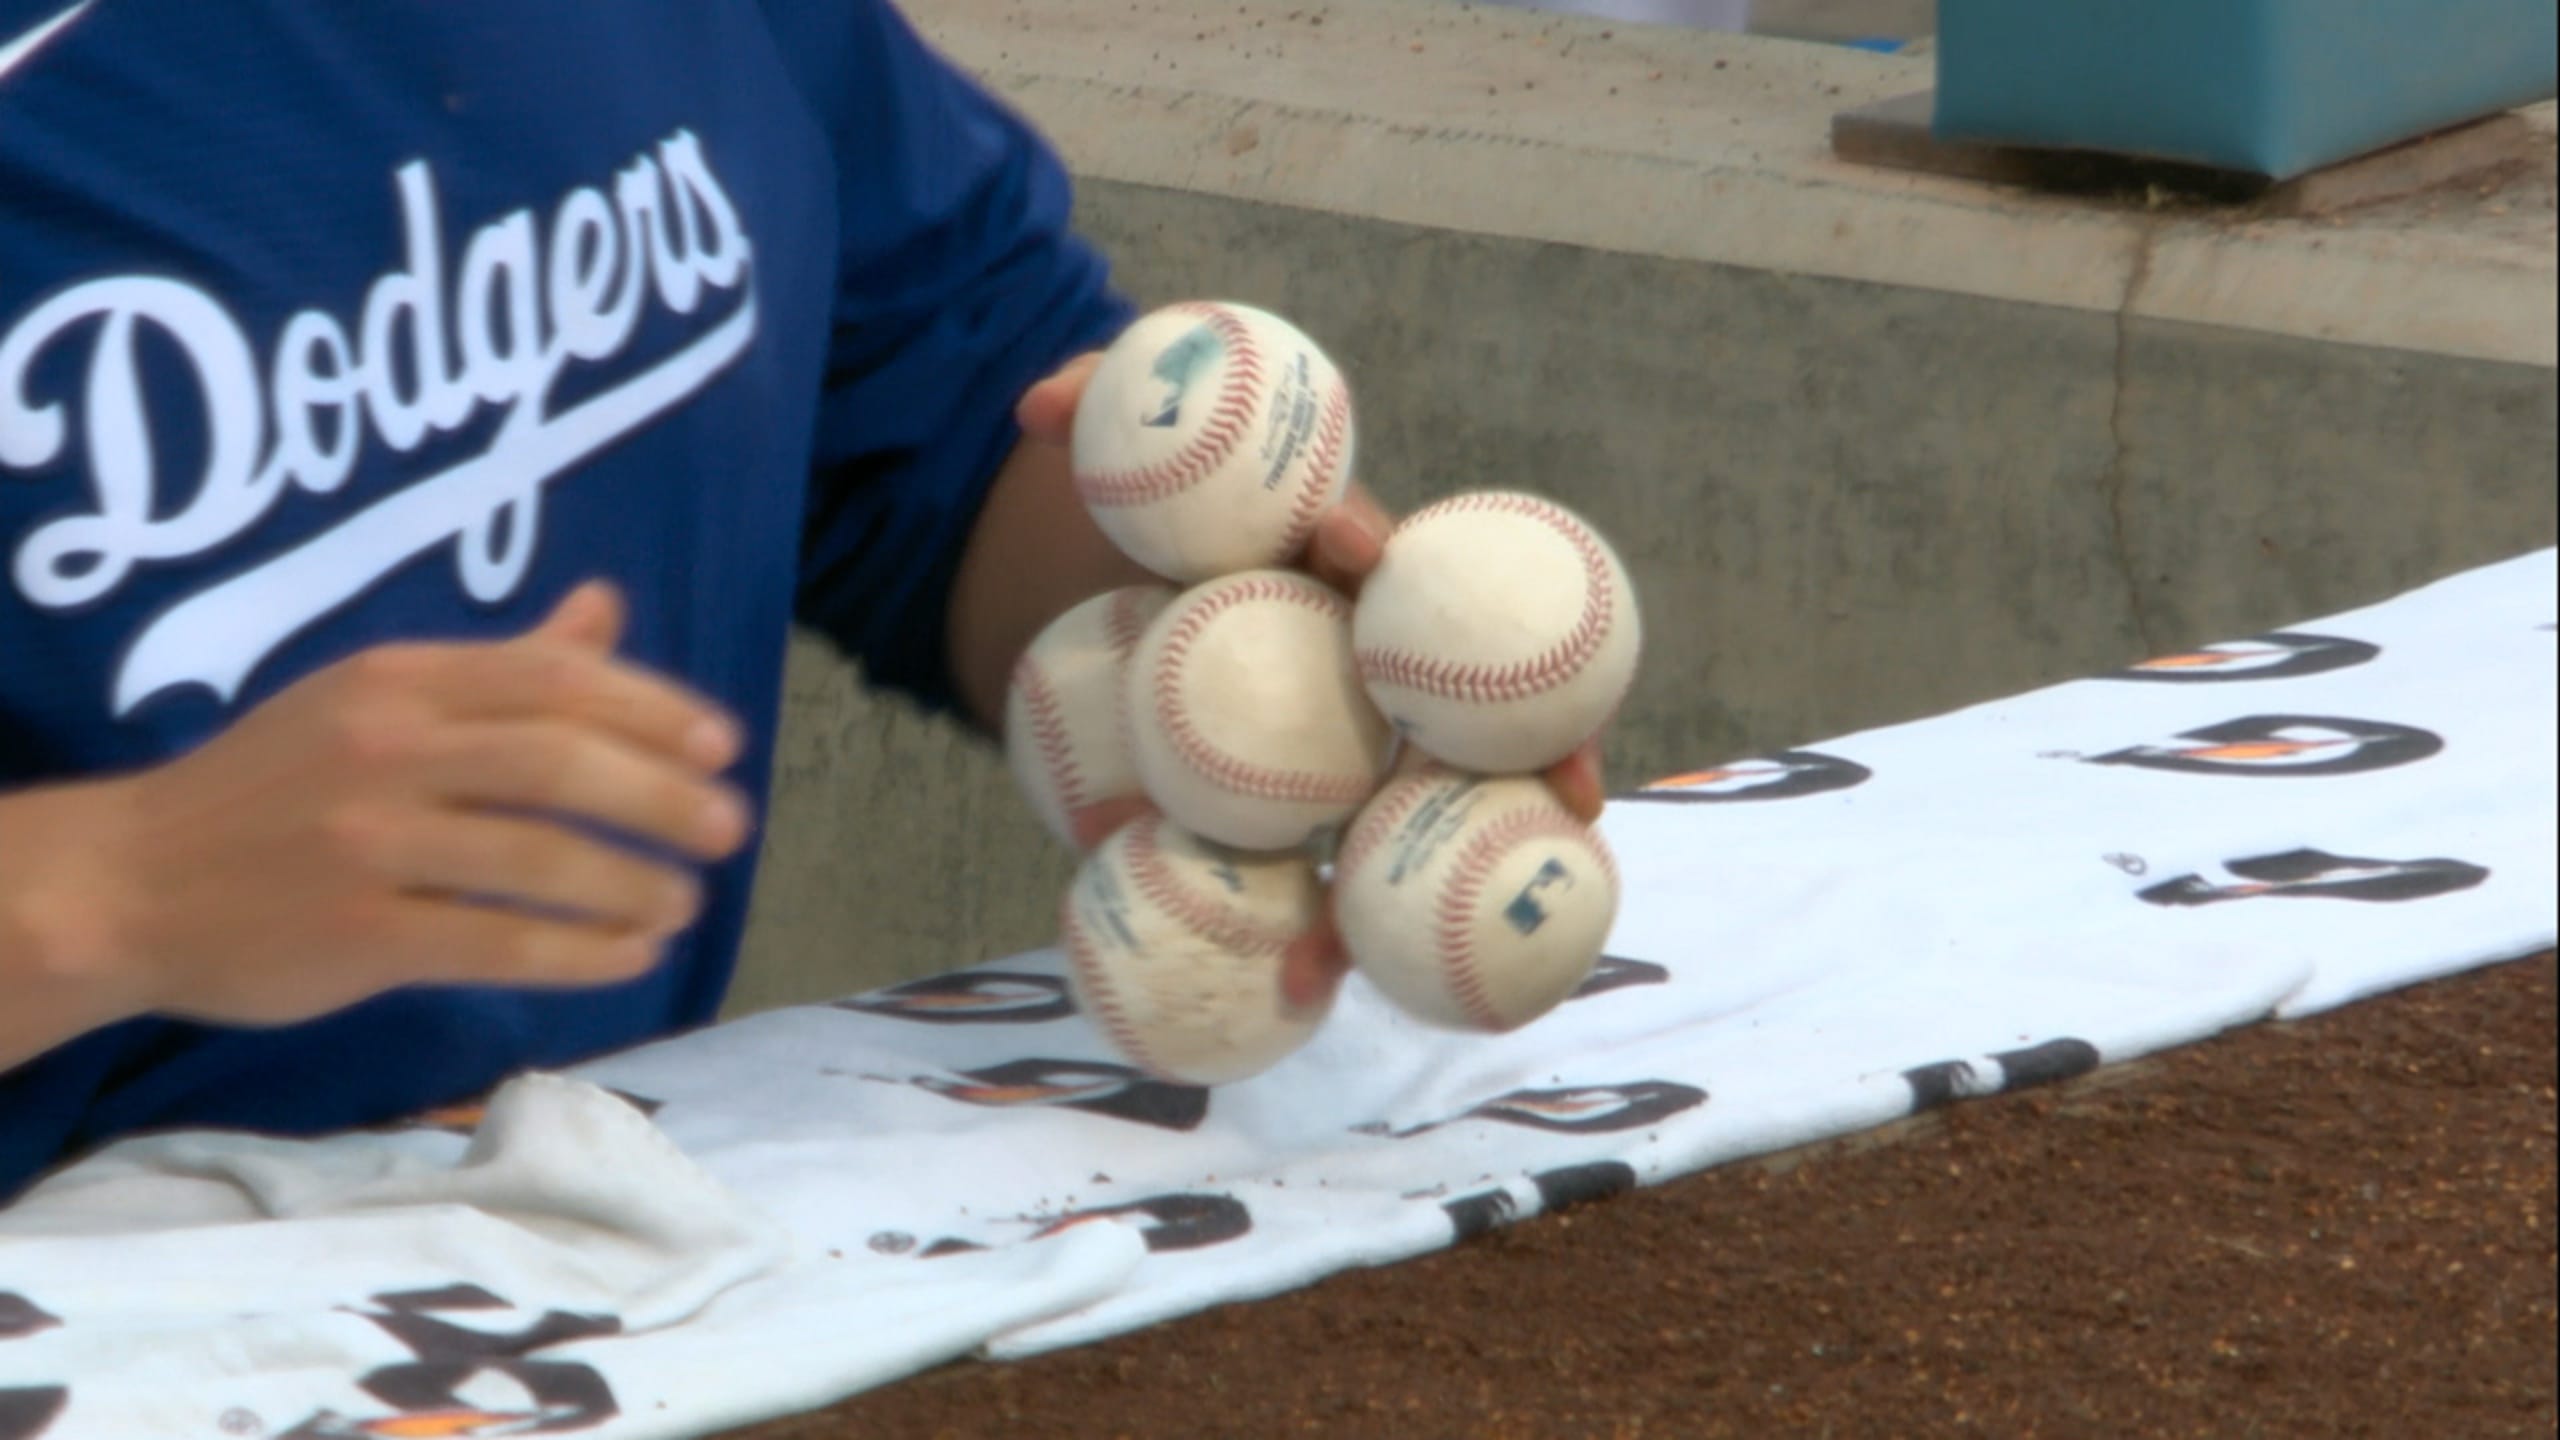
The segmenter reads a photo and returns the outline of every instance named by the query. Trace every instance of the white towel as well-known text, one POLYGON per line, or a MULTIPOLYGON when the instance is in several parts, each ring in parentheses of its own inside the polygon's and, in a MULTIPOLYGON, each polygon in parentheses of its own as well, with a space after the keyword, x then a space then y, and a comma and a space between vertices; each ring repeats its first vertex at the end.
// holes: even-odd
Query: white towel
POLYGON ((1126 1277, 1142 1247, 1120 1231, 969 1257, 933 1272, 811 1251, 684 1156, 629 1101, 578 1079, 532 1074, 501 1089, 468 1139, 435 1127, 295 1142, 228 1134, 170 1134, 119 1144, 41 1185, 0 1216, 0 1436, 8 1440, 126 1440, 214 1434, 357 1436, 396 1418, 442 1415, 452 1436, 528 1433, 535 1426, 622 1437, 682 1436, 809 1407, 967 1351, 995 1330, 1097 1298, 1126 1277))
POLYGON ((2055 1080, 2271 1015, 2301 1015, 2397 985, 2551 947, 2555 938, 2555 565, 2549 550, 2430 586, 2380 606, 1939 717, 1699 771, 1620 800, 1605 823, 1626 880, 1611 956, 1574 1001, 1512 1036, 1457 1037, 1406 1021, 1354 976, 1317 1041, 1260 1078, 1212 1092, 1149 1080, 1123 1065, 1073 1007, 1051 951, 837 1002, 758 1015, 509 1087, 470 1142, 432 1128, 292 1144, 195 1134, 128 1142, 54 1178, 0 1218, 0 1440, 202 1436, 229 1416, 274 1435, 358 1434, 361 1423, 468 1404, 500 1424, 596 1416, 595 1436, 687 1435, 815 1405, 968 1350, 1021 1356, 1416 1254, 1566 1202, 1873 1125, 1956 1099, 2055 1080))

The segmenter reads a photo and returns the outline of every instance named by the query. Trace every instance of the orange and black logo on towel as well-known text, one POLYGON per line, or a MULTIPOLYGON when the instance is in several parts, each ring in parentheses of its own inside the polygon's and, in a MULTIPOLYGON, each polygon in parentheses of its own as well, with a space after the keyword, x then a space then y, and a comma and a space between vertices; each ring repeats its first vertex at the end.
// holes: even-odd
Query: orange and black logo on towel
POLYGON ((1665 777, 1617 799, 1628 801, 1672 803, 1723 803, 1784 800, 1853 787, 1871 778, 1870 770, 1854 762, 1812 751, 1790 750, 1737 761, 1722 766, 1665 777))
POLYGON ((1570 1001, 1586 999, 1623 988, 1664 984, 1669 980, 1669 971, 1659 964, 1604 954, 1581 984, 1566 998, 1570 1001))
POLYGON ((68 1388, 60 1385, 0 1387, 0 1440, 39 1440, 61 1416, 69 1397, 68 1388))
POLYGON ((1043 1024, 1070 1016, 1076 1010, 1064 979, 1040 974, 997 971, 964 971, 920 979, 869 994, 834 1002, 835 1008, 927 1024, 1043 1024))
MULTIPOLYGON (((68 1389, 60 1385, 35 1385, 27 1386, 0 1386, 0 1440, 38 1440, 60 1416, 68 1401, 68 1389)), ((61 1320, 21 1294, 0 1290, 0 1342, 25 1338, 61 1326, 61 1320)))
POLYGON ((1902 1073, 1912 1093, 1912 1113, 1938 1108, 1956 1100, 2025 1089, 2076 1077, 2098 1068, 2101 1053, 2086 1040, 2064 1037, 2027 1047, 1996 1053, 1977 1060, 1950 1060, 1920 1065, 1902 1073))
MULTIPOLYGON (((1548 1170, 1530 1177, 1538 1195, 1538 1214, 1547 1214, 1633 1189, 1637 1180, 1634 1168, 1620 1161, 1600 1161, 1548 1170)), ((1458 1241, 1470 1240, 1519 1218, 1520 1203, 1507 1188, 1493 1188, 1442 1202, 1458 1241)))
MULTIPOLYGON (((377 1129, 402 1130, 439 1130, 467 1136, 475 1132, 486 1119, 489 1097, 485 1095, 475 1099, 422 1111, 377 1129)), ((663 1102, 616 1089, 608 1089, 608 1093, 628 1104, 645 1116, 655 1116, 663 1107, 663 1102)))
POLYGON ((1608 1133, 1639 1128, 1703 1103, 1708 1097, 1704 1090, 1675 1082, 1648 1080, 1627 1083, 1514 1090, 1450 1118, 1398 1130, 1383 1121, 1354 1127, 1354 1132, 1403 1139, 1469 1120, 1491 1121, 1558 1133, 1581 1134, 1608 1133))
POLYGON ((513 1311, 514 1307, 478 1285, 378 1295, 366 1317, 411 1352, 413 1360, 378 1367, 357 1382, 383 1408, 363 1415, 324 1410, 282 1434, 282 1440, 476 1440, 589 1430, 621 1413, 609 1383, 589 1365, 538 1358, 543 1348, 619 1333, 621 1323, 611 1317, 548 1311, 516 1329, 494 1330, 456 1324, 442 1317, 459 1312, 513 1311))
POLYGON ((2380 648, 2365 641, 2299 632, 2273 632, 2247 639, 2206 646, 2191 651, 2156 657, 2099 678, 2160 683, 2218 683, 2298 678, 2366 664, 2380 654, 2380 648))
POLYGON ((2088 763, 2195 774, 2253 777, 2316 777, 2375 771, 2425 760, 2445 748, 2443 740, 2432 732, 2397 723, 2328 716, 2275 714, 2249 716, 2179 733, 2175 743, 2138 745, 2086 758, 2088 763))
POLYGON ((520 1408, 465 1405, 365 1416, 348 1416, 325 1410, 286 1434, 281 1440, 495 1440, 584 1429, 598 1422, 577 1406, 520 1408))
POLYGON ((904 1078, 874 1075, 862 1078, 889 1083, 904 1083, 962 1103, 990 1107, 1060 1107, 1176 1131, 1196 1129, 1208 1111, 1207 1089, 1159 1080, 1133 1067, 1111 1063, 1062 1059, 1030 1058, 945 1076, 921 1075, 904 1078))
POLYGON ((2138 898, 2164 907, 2197 907, 2258 898, 2327 898, 2376 903, 2426 899, 2473 888, 2484 882, 2492 872, 2474 863, 2441 857, 2400 860, 2335 855, 2311 847, 2225 861, 2221 867, 2233 878, 2221 882, 2193 873, 2176 876, 2138 891, 2138 898))
POLYGON ((0 1290, 0 1341, 20 1339, 60 1325, 60 1320, 20 1294, 0 1290))
MULTIPOLYGON (((1231 1241, 1250 1232, 1252 1225, 1249 1209, 1232 1195, 1217 1193, 1175 1193, 1114 1205, 1077 1208, 1052 1216, 1030 1218, 1035 1227, 1028 1239, 1046 1238, 1078 1225, 1129 1217, 1140 1219, 1139 1235, 1150 1252, 1193 1250, 1231 1241)), ((948 1236, 920 1250, 920 1259, 986 1250, 984 1243, 948 1236)))
POLYGON ((1081 1224, 1133 1216, 1141 1221, 1140 1234, 1149 1252, 1193 1250, 1230 1241, 1249 1233, 1252 1219, 1246 1206, 1231 1195, 1216 1193, 1182 1193, 1155 1196, 1122 1204, 1076 1209, 1041 1223, 1030 1238, 1045 1238, 1081 1224))

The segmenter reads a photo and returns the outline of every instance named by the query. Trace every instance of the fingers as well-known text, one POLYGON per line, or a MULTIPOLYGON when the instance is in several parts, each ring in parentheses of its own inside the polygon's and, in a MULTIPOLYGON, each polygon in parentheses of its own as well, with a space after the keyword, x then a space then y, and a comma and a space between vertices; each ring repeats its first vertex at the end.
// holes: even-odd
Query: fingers
POLYGON ((1075 413, 1086 385, 1102 357, 1100 352, 1091 352, 1067 361, 1057 372, 1029 388, 1016 407, 1016 420, 1027 437, 1048 443, 1063 444, 1069 439, 1075 413))
POLYGON ((663 939, 643 932, 584 924, 441 899, 403 898, 394 901, 383 933, 405 972, 435 983, 483 983, 557 988, 600 985, 633 978, 651 969, 663 952, 663 939))
POLYGON ((589 581, 574 588, 530 634, 608 654, 619 645, 627 620, 627 604, 618 588, 605 581, 589 581))
POLYGON ((1292 942, 1284 954, 1281 982, 1283 1001, 1300 1010, 1320 1007, 1330 999, 1352 964, 1329 914, 1316 927, 1292 942))
POLYGON ((662 757, 591 729, 556 720, 514 720, 460 726, 440 736, 423 758, 426 782, 435 795, 462 805, 548 812, 594 822, 708 862, 726 858, 745 842, 751 819, 747 801, 732 788, 665 761, 662 757))
POLYGON ((1567 809, 1585 824, 1595 823, 1604 811, 1606 798, 1599 743, 1595 738, 1545 772, 1547 783, 1567 809))
POLYGON ((1309 570, 1319 579, 1346 594, 1356 595, 1363 580, 1378 566, 1393 525, 1391 517, 1368 490, 1354 482, 1341 502, 1319 521, 1306 557, 1309 570))
POLYGON ((653 863, 563 827, 536 820, 455 812, 428 812, 383 841, 381 863, 388 879, 405 890, 496 897, 551 913, 553 918, 661 938, 678 933, 698 916, 702 898, 699 883, 685 871, 653 863))
POLYGON ((442 649, 428 685, 448 715, 463 721, 544 718, 571 721, 710 774, 734 764, 744 746, 741 728, 721 707, 670 680, 603 654, 571 648, 555 639, 532 638, 509 645, 442 649))

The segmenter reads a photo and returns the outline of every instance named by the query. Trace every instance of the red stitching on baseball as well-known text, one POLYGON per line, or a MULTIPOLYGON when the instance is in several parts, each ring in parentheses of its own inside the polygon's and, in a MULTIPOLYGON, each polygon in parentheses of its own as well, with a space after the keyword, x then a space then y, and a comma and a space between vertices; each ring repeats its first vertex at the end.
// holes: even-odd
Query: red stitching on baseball
POLYGON ((1354 872, 1431 795, 1444 784, 1435 777, 1407 779, 1393 783, 1388 792, 1373 800, 1347 833, 1335 859, 1336 884, 1354 872))
POLYGON ((1620 891, 1622 887, 1619 870, 1614 857, 1614 852, 1594 828, 1584 827, 1583 837, 1600 864, 1613 893, 1620 891))
POLYGON ((1503 493, 1477 493, 1453 497, 1418 512, 1404 523, 1409 527, 1446 514, 1489 510, 1526 516, 1549 526, 1575 548, 1583 566, 1585 585, 1582 610, 1575 626, 1554 645, 1530 658, 1504 665, 1467 664, 1391 646, 1363 647, 1355 652, 1355 661, 1365 682, 1403 687, 1440 698, 1480 703, 1500 703, 1524 698, 1567 683, 1589 663, 1611 631, 1615 611, 1608 557, 1586 530, 1560 509, 1536 498, 1503 493))
POLYGON ((1295 557, 1308 540, 1335 490, 1334 482, 1351 432, 1352 406, 1348 386, 1338 380, 1329 393, 1307 453, 1307 459, 1282 538, 1275 547, 1272 563, 1281 563, 1295 557))
POLYGON ((1205 302, 1188 302, 1166 308, 1199 318, 1217 332, 1225 351, 1223 382, 1218 399, 1198 433, 1177 452, 1150 465, 1119 471, 1075 475, 1076 490, 1089 505, 1115 507, 1151 503, 1183 492, 1215 472, 1243 442, 1257 409, 1263 364, 1246 321, 1223 306, 1205 302))
POLYGON ((1221 751, 1196 729, 1180 694, 1180 672, 1190 649, 1214 619, 1244 602, 1274 600, 1299 605, 1338 620, 1348 615, 1347 601, 1312 580, 1294 582, 1270 577, 1249 577, 1224 581, 1196 596, 1163 641, 1151 677, 1154 715, 1175 750, 1193 772, 1231 794, 1326 806, 1355 804, 1369 796, 1375 783, 1371 775, 1330 775, 1257 765, 1221 751))
POLYGON ((1443 971, 1451 996, 1474 1023, 1494 1031, 1511 1028, 1492 1005, 1475 960, 1472 935, 1475 909, 1494 866, 1522 841, 1539 838, 1569 839, 1592 845, 1615 886, 1616 872, 1613 858, 1588 829, 1560 810, 1540 805, 1502 817, 1468 840, 1457 860, 1438 907, 1438 939, 1443 971))
POLYGON ((1069 918, 1064 928, 1068 944, 1068 957, 1078 976, 1095 1017, 1116 1049, 1141 1069, 1166 1079, 1177 1079, 1156 1062, 1127 1015, 1084 926, 1074 919, 1072 894, 1068 900, 1069 918))
POLYGON ((1262 926, 1184 888, 1177 873, 1160 845, 1160 822, 1151 817, 1131 829, 1127 851, 1132 882, 1140 894, 1189 929, 1225 949, 1244 955, 1279 954, 1296 938, 1295 933, 1262 926))
POLYGON ((1045 775, 1056 792, 1060 806, 1069 820, 1088 802, 1084 792, 1084 776, 1075 761, 1062 704, 1043 669, 1027 655, 1017 665, 1013 683, 1025 702, 1033 741, 1045 775))

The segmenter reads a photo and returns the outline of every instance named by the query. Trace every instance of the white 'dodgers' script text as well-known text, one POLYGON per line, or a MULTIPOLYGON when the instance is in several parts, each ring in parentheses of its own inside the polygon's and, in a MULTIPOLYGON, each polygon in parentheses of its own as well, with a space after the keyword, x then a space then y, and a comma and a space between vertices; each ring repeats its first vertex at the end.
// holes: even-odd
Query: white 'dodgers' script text
POLYGON ((141 565, 208 557, 255 528, 290 489, 325 496, 346 484, 368 433, 398 454, 471 423, 493 407, 504 415, 487 449, 349 515, 326 532, 190 595, 159 614, 127 650, 111 702, 119 716, 173 686, 203 684, 227 702, 275 649, 415 556, 452 539, 465 592, 485 603, 514 594, 532 562, 544 487, 571 467, 693 395, 744 352, 758 329, 749 238, 693 135, 680 131, 618 171, 609 187, 570 190, 543 231, 530 208, 499 216, 469 234, 449 289, 434 181, 423 161, 397 170, 405 262, 373 281, 352 327, 314 307, 286 320, 263 372, 236 317, 202 288, 162 276, 126 273, 82 282, 53 295, 0 336, 0 469, 35 470, 58 461, 77 417, 91 505, 35 526, 16 549, 9 572, 27 602, 54 611, 108 600, 141 565), (671 312, 691 316, 711 294, 735 295, 734 308, 671 354, 555 413, 549 392, 570 363, 607 361, 629 346, 649 293, 671 312), (147 329, 174 346, 195 391, 164 402, 201 405, 206 438, 202 475, 193 487, 163 482, 137 343, 147 329), (89 348, 76 399, 28 393, 38 358, 85 335, 89 348))

